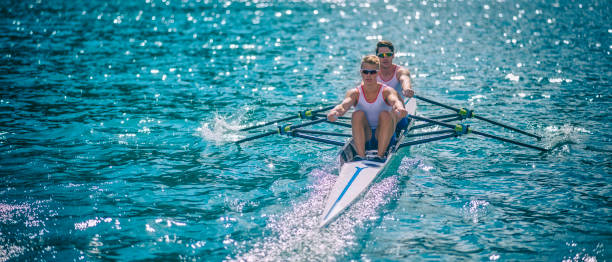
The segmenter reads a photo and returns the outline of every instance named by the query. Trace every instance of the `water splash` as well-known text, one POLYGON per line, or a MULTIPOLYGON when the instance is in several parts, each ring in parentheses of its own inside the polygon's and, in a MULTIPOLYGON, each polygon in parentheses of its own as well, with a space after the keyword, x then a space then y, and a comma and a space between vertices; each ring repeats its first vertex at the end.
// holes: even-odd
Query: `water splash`
POLYGON ((416 169, 422 170, 428 172, 435 168, 434 167, 425 163, 422 158, 413 158, 409 157, 405 156, 407 157, 402 158, 400 165, 398 169, 398 173, 403 176, 411 175, 415 168, 416 169))
POLYGON ((489 202, 488 202, 484 200, 472 199, 474 200, 471 200, 462 207, 462 213, 464 217, 465 218, 470 220, 474 224, 478 223, 481 219, 487 215, 488 211, 489 202))
POLYGON ((236 141, 245 137, 244 135, 238 133, 240 129, 244 127, 240 125, 241 120, 243 117, 242 115, 236 116, 228 116, 226 117, 218 115, 215 115, 212 123, 204 122, 200 127, 196 129, 198 135, 206 140, 216 142, 214 143, 221 144, 236 141))
POLYGON ((582 144, 582 134, 591 134, 591 132, 586 129, 581 127, 577 127, 570 124, 566 124, 562 126, 549 126, 544 129, 544 139, 543 143, 550 146, 548 147, 552 149, 560 148, 564 151, 570 151, 569 145, 574 144, 582 144))
POLYGON ((237 256, 234 260, 239 261, 276 261, 281 260, 292 261, 315 260, 331 260, 348 255, 354 247, 359 245, 359 232, 369 222, 378 220, 380 216, 379 208, 390 202, 393 195, 398 193, 398 176, 387 177, 372 185, 362 198, 357 201, 334 221, 326 227, 318 228, 321 213, 324 208, 326 199, 338 176, 320 170, 316 170, 311 173, 316 182, 310 188, 311 192, 309 198, 302 202, 296 203, 289 212, 278 216, 271 217, 266 227, 273 234, 254 244, 250 250, 237 256))

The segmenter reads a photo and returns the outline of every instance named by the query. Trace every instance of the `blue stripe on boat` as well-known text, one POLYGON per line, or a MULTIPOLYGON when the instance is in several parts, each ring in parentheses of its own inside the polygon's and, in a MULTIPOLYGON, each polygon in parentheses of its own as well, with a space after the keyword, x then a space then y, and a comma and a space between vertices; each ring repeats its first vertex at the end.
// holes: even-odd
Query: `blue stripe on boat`
POLYGON ((351 178, 349 182, 342 192, 338 198, 334 203, 326 215, 324 219, 325 221, 336 205, 341 199, 353 182, 358 175, 362 170, 368 168, 366 167, 356 167, 357 169, 356 171, 351 178))

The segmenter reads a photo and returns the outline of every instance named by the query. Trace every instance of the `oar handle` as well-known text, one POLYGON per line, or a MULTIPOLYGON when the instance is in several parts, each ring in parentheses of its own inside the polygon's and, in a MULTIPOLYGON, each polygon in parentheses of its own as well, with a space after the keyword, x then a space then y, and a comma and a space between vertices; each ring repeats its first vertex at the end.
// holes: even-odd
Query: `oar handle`
POLYGON ((320 118, 320 119, 313 120, 313 121, 300 124, 296 125, 291 125, 291 130, 307 126, 312 125, 323 122, 327 121, 328 120, 324 118, 320 118))

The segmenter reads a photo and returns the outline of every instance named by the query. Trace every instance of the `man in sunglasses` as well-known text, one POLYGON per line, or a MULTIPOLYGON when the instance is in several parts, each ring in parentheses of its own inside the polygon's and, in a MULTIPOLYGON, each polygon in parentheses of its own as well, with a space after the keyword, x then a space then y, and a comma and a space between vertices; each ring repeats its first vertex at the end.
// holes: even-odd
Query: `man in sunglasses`
MULTIPOLYGON (((407 69, 393 63, 394 53, 394 47, 391 42, 382 40, 377 43, 375 52, 380 61, 380 70, 377 76, 377 81, 393 88, 399 93, 400 99, 404 102, 408 98, 413 97, 414 93, 411 84, 410 73, 407 69)), ((399 130, 406 128, 409 122, 409 118, 405 117, 398 121, 397 128, 399 130)))
POLYGON ((392 88, 377 82, 377 75, 381 66, 378 57, 370 54, 362 59, 360 71, 362 79, 361 85, 348 91, 343 101, 328 113, 327 118, 331 122, 336 121, 338 117, 343 115, 354 105, 356 110, 352 113, 352 134, 355 146, 358 156, 354 160, 356 161, 365 159, 365 151, 370 150, 377 149, 377 157, 372 161, 385 162, 385 156, 388 146, 395 141, 395 130, 398 120, 404 118, 407 114, 404 104, 396 91, 392 88))

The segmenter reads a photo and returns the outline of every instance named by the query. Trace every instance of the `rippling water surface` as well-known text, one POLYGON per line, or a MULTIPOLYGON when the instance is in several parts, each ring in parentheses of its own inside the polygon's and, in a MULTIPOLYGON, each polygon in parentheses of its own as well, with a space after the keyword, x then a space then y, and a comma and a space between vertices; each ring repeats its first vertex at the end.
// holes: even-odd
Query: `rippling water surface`
MULTIPOLYGON (((241 1, 188 0, 84 1, 27 0, 3 2, 0 13, 0 260, 283 260, 465 260, 608 261, 612 259, 612 139, 610 107, 612 70, 612 7, 608 1, 241 1), (539 142, 480 122, 470 121, 478 129, 552 148, 548 154, 473 136, 416 146, 402 152, 390 169, 351 209, 324 230, 316 227, 326 196, 336 178, 336 147, 274 136, 236 146, 232 142, 258 132, 239 132, 242 127, 335 103, 359 80, 358 62, 381 39, 393 40, 398 50, 395 60, 411 70, 416 93, 451 104, 473 108, 478 114, 504 121, 545 137, 539 142)), ((446 111, 421 102, 418 111, 425 116, 446 111)))

